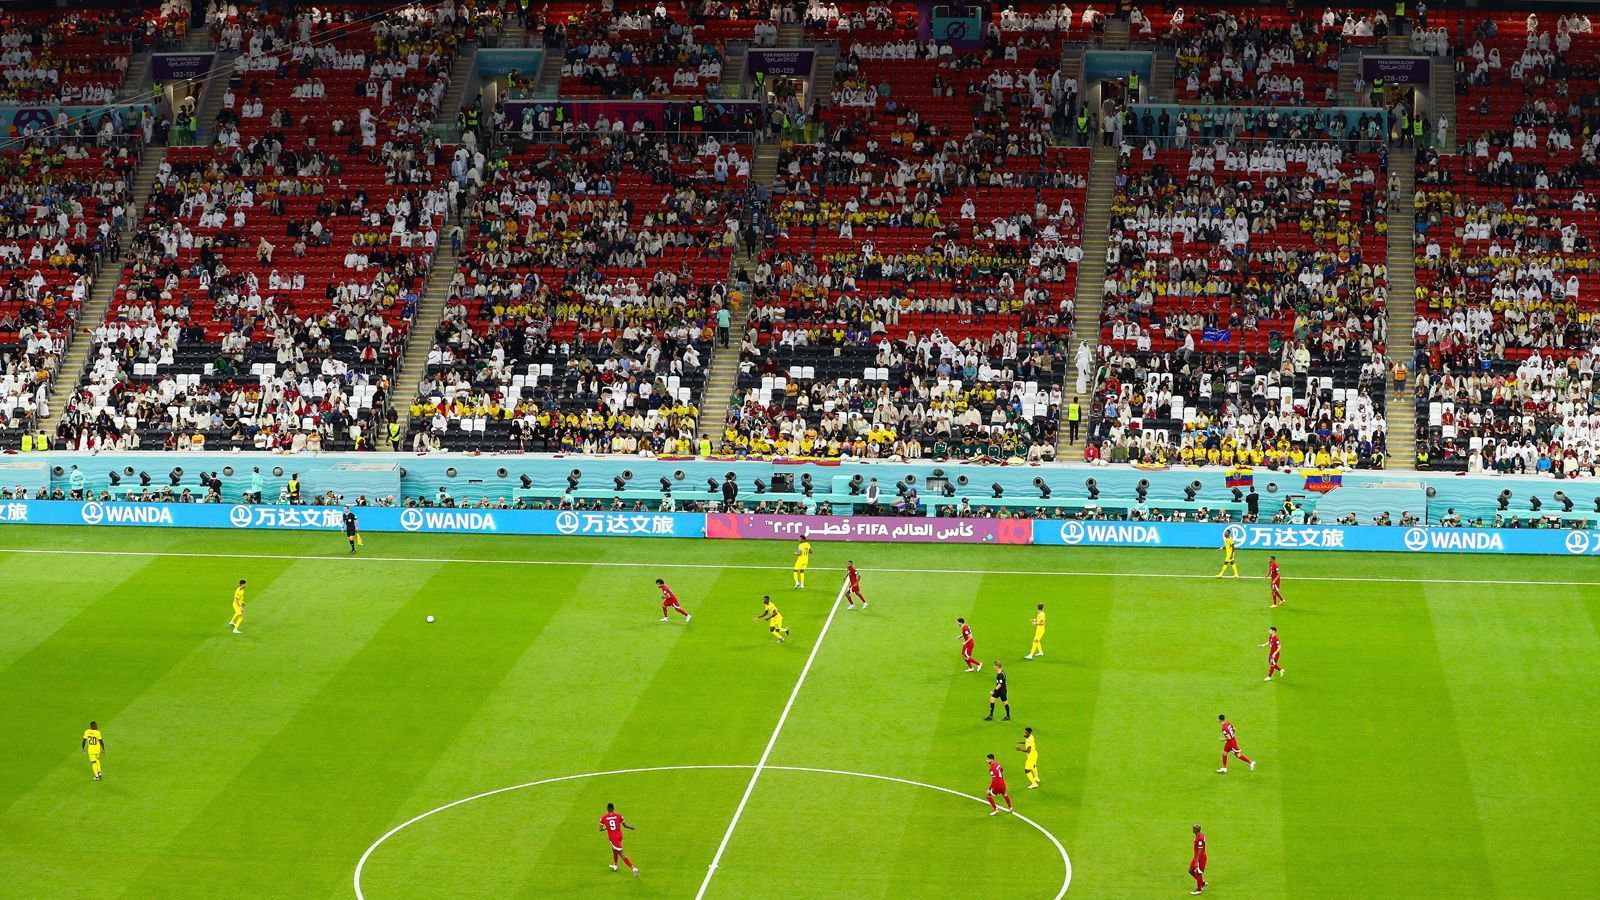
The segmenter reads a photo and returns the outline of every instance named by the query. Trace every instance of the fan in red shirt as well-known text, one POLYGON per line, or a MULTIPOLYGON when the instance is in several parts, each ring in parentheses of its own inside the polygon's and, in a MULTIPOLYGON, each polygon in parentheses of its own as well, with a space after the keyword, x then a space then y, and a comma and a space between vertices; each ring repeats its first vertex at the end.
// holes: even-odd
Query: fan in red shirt
POLYGON ((860 591, 859 571, 854 567, 853 560, 848 560, 847 565, 847 586, 845 596, 847 603, 847 609, 855 609, 855 600, 860 599, 860 607, 864 609, 869 605, 860 591))
POLYGON ((1204 873, 1207 863, 1206 840, 1200 825, 1196 823, 1193 827, 1193 850, 1188 872, 1195 879, 1196 887, 1190 894, 1201 894, 1207 885, 1204 877, 1204 873))
POLYGON ((1275 673, 1281 674, 1285 671, 1279 663, 1281 648, 1281 643, 1275 626, 1269 626, 1269 636, 1267 642, 1258 645, 1258 647, 1265 647, 1269 649, 1269 671, 1264 680, 1272 681, 1275 673))
POLYGON ((692 618, 682 607, 674 592, 666 585, 662 579, 656 579, 655 583, 659 587, 662 597, 662 616, 660 621, 665 622, 669 621, 668 611, 674 610, 684 617, 686 623, 692 618))
POLYGON ((981 670, 983 664, 974 657, 975 642, 970 627, 963 618, 958 618, 957 621, 960 628, 961 652, 967 673, 981 670))
POLYGON ((614 804, 608 803, 606 807, 607 812, 600 819, 600 827, 606 834, 610 842, 613 858, 610 869, 615 872, 618 868, 618 860, 630 868, 635 876, 639 876, 639 871, 622 850, 623 838, 622 829, 634 830, 633 826, 627 824, 623 816, 615 811, 614 804))
POLYGON ((1230 753, 1247 764, 1253 772, 1256 763, 1240 751, 1234 726, 1226 718, 1224 714, 1219 714, 1219 718, 1224 746, 1222 753, 1222 766, 1216 771, 1221 774, 1226 774, 1228 770, 1228 758, 1230 753))
POLYGON ((994 799, 998 795, 1005 800, 1007 812, 1014 811, 1007 789, 1003 773, 1003 769, 993 754, 988 754, 987 759, 990 777, 990 783, 985 796, 991 807, 991 815, 997 815, 1000 811, 994 799))
POLYGON ((1281 589, 1281 577, 1279 567, 1274 556, 1270 556, 1267 577, 1270 585, 1271 595, 1270 607, 1277 608, 1285 603, 1281 589))

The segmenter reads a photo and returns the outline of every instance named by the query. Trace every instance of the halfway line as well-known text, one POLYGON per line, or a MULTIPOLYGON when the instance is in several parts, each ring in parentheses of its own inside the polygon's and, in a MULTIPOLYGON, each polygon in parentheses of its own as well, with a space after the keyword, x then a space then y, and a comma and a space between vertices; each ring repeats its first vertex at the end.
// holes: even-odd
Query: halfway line
MULTIPOLYGON (((593 560, 558 560, 359 556, 333 555, 213 553, 180 551, 83 550, 43 548, 0 548, 0 553, 133 557, 217 559, 247 559, 345 562, 605 567, 667 569, 700 569, 723 570, 731 567, 764 570, 789 570, 787 566, 753 565, 732 566, 715 564, 671 562, 628 562, 593 560)), ((1071 571, 1058 570, 889 568, 873 567, 871 571, 898 574, 982 575, 1006 575, 1040 577, 1098 577, 1203 580, 1213 580, 1212 575, 1162 572, 1071 571)), ((1469 584, 1507 586, 1559 586, 1600 587, 1600 582, 1484 579, 1335 576, 1295 576, 1294 582, 1469 584)), ((818 567, 816 571, 844 571, 838 568, 818 567)), ((1098 549, 1152 549, 1132 547, 1107 547, 1098 549)), ((1157 548, 1203 550, 1206 548, 1157 548)))
POLYGON ((695 900, 702 900, 761 774, 764 769, 824 640, 850 582, 844 581, 793 688, 762 754, 755 768, 710 864, 706 875, 695 896, 695 900))

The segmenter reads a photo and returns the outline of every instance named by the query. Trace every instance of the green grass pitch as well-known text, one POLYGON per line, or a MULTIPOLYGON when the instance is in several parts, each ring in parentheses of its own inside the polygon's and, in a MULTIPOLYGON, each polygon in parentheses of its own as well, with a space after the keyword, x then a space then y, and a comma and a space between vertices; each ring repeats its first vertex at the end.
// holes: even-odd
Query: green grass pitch
POLYGON ((1240 553, 1246 579, 1215 581, 1216 552, 818 544, 808 591, 789 591, 790 546, 768 543, 372 535, 354 560, 337 535, 9 527, 0 533, 5 615, 0 622, 0 897, 353 897, 355 864, 378 838, 405 820, 465 797, 544 779, 650 767, 675 768, 564 780, 475 799, 405 827, 370 855, 361 879, 365 897, 695 897, 808 659, 813 661, 706 891, 707 898, 1055 897, 1066 869, 1047 835, 968 798, 912 784, 799 769, 882 775, 981 797, 986 752, 1005 762, 1016 806, 1071 854, 1071 898, 1186 895, 1190 824, 1203 823, 1210 839, 1212 892, 1235 898, 1591 895, 1600 863, 1588 844, 1600 801, 1593 765, 1600 739, 1600 586, 1590 560, 1283 553, 1287 608, 1267 610, 1263 553, 1240 553), (979 656, 1009 669, 1015 721, 983 722, 992 673, 962 674, 955 617, 973 623, 979 656), (613 873, 597 820, 610 800, 637 826, 626 844, 643 877, 613 873), (861 567, 871 609, 837 614, 813 658, 848 556, 861 567), (1217 713, 1227 713, 1259 767, 1220 776, 1217 713), (106 781, 92 783, 78 736, 96 718, 107 738, 106 781), (1043 789, 1027 791, 1015 743, 1026 724, 1038 731, 1043 789), (778 599, 794 638, 778 647, 752 618, 764 592, 778 599), (1042 600, 1051 616, 1045 658, 1026 662, 1031 611, 1042 600), (660 622, 654 577, 666 577, 695 618, 660 622), (1263 684, 1267 625, 1281 629, 1287 678, 1263 684), (229 598, 237 578, 252 583, 244 634, 228 632, 229 598))

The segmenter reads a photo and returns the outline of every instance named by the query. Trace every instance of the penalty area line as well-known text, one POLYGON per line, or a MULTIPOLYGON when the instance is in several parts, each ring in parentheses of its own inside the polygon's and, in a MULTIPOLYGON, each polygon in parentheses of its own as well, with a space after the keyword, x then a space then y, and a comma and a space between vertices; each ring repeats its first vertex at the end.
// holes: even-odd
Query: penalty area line
MULTIPOLYGON (((326 561, 339 564, 356 563, 390 563, 475 565, 550 566, 706 570, 745 569, 787 571, 790 567, 767 565, 728 565, 705 563, 578 560, 504 559, 459 557, 446 558, 411 556, 400 557, 336 554, 255 554, 178 551, 101 550, 46 548, 0 548, 0 553, 49 555, 250 560, 326 561)), ((884 568, 873 567, 872 572, 889 574, 986 575, 1036 577, 1089 577, 1215 581, 1215 576, 1198 573, 991 569, 963 569, 898 567, 884 568)), ((1351 576, 1295 576, 1292 582, 1450 584, 1504 586, 1600 587, 1600 581, 1586 581, 1443 578, 1375 577, 1351 576)), ((834 567, 817 567, 815 571, 845 571, 834 567)), ((1097 549, 1150 549, 1127 547, 1106 547, 1097 549)), ((1180 548, 1202 550, 1206 548, 1180 548)))

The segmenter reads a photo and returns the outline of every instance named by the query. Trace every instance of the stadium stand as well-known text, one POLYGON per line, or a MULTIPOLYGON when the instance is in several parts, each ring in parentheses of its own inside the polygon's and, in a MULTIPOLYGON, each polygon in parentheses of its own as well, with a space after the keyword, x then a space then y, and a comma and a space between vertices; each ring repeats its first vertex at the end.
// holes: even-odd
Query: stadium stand
MULTIPOLYGON (((458 3, 207 8, 205 36, 234 64, 199 146, 161 149, 150 195, 131 210, 141 147, 167 138, 162 110, 71 121, 73 139, 10 149, 0 159, 13 226, 0 253, 14 265, 0 300, 0 436, 11 441, 57 412, 56 447, 360 449, 394 441, 417 452, 634 452, 659 455, 1054 459, 1070 367, 1084 357, 1090 463, 1380 467, 1390 460, 1385 393, 1413 395, 1417 465, 1436 469, 1577 472, 1593 469, 1596 166, 1588 99, 1600 95, 1599 44, 1584 16, 1429 11, 1393 42, 1386 8, 1299 10, 1237 4, 1132 10, 1125 21, 1058 3, 999 5, 974 52, 921 42, 916 10, 879 2, 562 3, 519 9, 458 3), (1456 88, 1415 149, 1415 192, 1394 204, 1389 141, 1409 144, 1408 108, 1390 94, 1389 116, 1338 117, 1316 108, 1350 100, 1347 64, 1386 43, 1449 60, 1456 88), (440 134, 432 123, 455 121, 462 55, 508 22, 552 48, 561 69, 525 120, 440 134), (1085 99, 1063 52, 1097 40, 1151 46, 1175 63, 1173 111, 1137 115, 1113 101, 1076 125, 1085 99), (1117 162, 1096 337, 1094 348, 1073 346, 1092 142, 1117 162), (1399 377, 1387 358, 1390 206, 1415 213, 1415 352, 1399 377), (742 71, 745 46, 818 48, 810 98, 777 80, 772 125, 718 99, 761 84, 742 71), (81 386, 50 390, 102 264, 127 241, 114 295, 95 310, 81 386), (693 118, 674 111, 645 129, 589 111, 573 122, 556 103, 611 98, 703 105, 693 118), (450 262, 430 282, 441 246, 450 262)), ((184 40, 186 15, 170 2, 126 11, 21 12, 0 17, 0 99, 64 103, 114 97, 143 50, 184 40)))
POLYGON ((543 34, 548 44, 561 48, 563 55, 559 93, 566 98, 600 97, 642 100, 652 98, 722 96, 723 69, 729 62, 728 41, 759 43, 773 35, 764 3, 716 3, 687 5, 658 3, 616 4, 606 7, 577 2, 547 3, 540 13, 546 20, 543 34))
POLYGON ((1056 75, 1060 52, 1045 36, 1013 31, 1000 39, 985 60, 952 61, 900 30, 851 28, 852 46, 838 64, 822 143, 789 147, 780 157, 768 245, 753 273, 752 325, 740 349, 739 402, 728 414, 717 449, 732 455, 779 456, 1028 459, 1053 458, 1071 319, 1088 151, 1051 145, 1055 127, 1064 120, 1066 80, 1056 75))
POLYGON ((1113 215, 1100 344, 1104 362, 1097 386, 1089 461, 1242 465, 1382 466, 1384 446, 1385 235, 1386 177, 1382 153, 1361 153, 1359 144, 1310 140, 1231 140, 1218 133, 1186 149, 1160 150, 1149 139, 1139 152, 1126 155, 1113 215))
POLYGON ((403 349, 425 272, 474 161, 470 152, 423 140, 421 127, 432 120, 457 39, 473 26, 471 18, 451 21, 439 10, 410 6, 375 15, 370 7, 328 8, 292 17, 251 15, 216 20, 217 40, 243 49, 227 93, 244 97, 235 112, 224 97, 212 147, 169 148, 105 319, 95 330, 90 369, 57 428, 57 446, 188 449, 223 446, 281 449, 364 449, 372 446, 384 419, 395 363, 403 349), (325 77, 336 86, 332 96, 311 87, 325 77))
POLYGON ((728 301, 727 276, 737 238, 751 155, 749 135, 687 134, 675 138, 598 130, 563 134, 563 143, 532 143, 504 161, 470 210, 465 256, 450 286, 450 301, 427 361, 428 376, 412 409, 411 446, 478 450, 691 453, 716 310, 728 301))
MULTIPOLYGON (((1429 21, 1447 33, 1466 36, 1454 45, 1460 154, 1423 153, 1417 160, 1416 222, 1417 316, 1415 328, 1418 467, 1462 471, 1538 472, 1569 476, 1594 471, 1599 407, 1594 389, 1595 305, 1600 296, 1594 208, 1600 179, 1588 108, 1600 85, 1593 54, 1600 45, 1585 17, 1494 14, 1441 15, 1429 21)), ((1425 38, 1437 52, 1439 36, 1425 38)))

